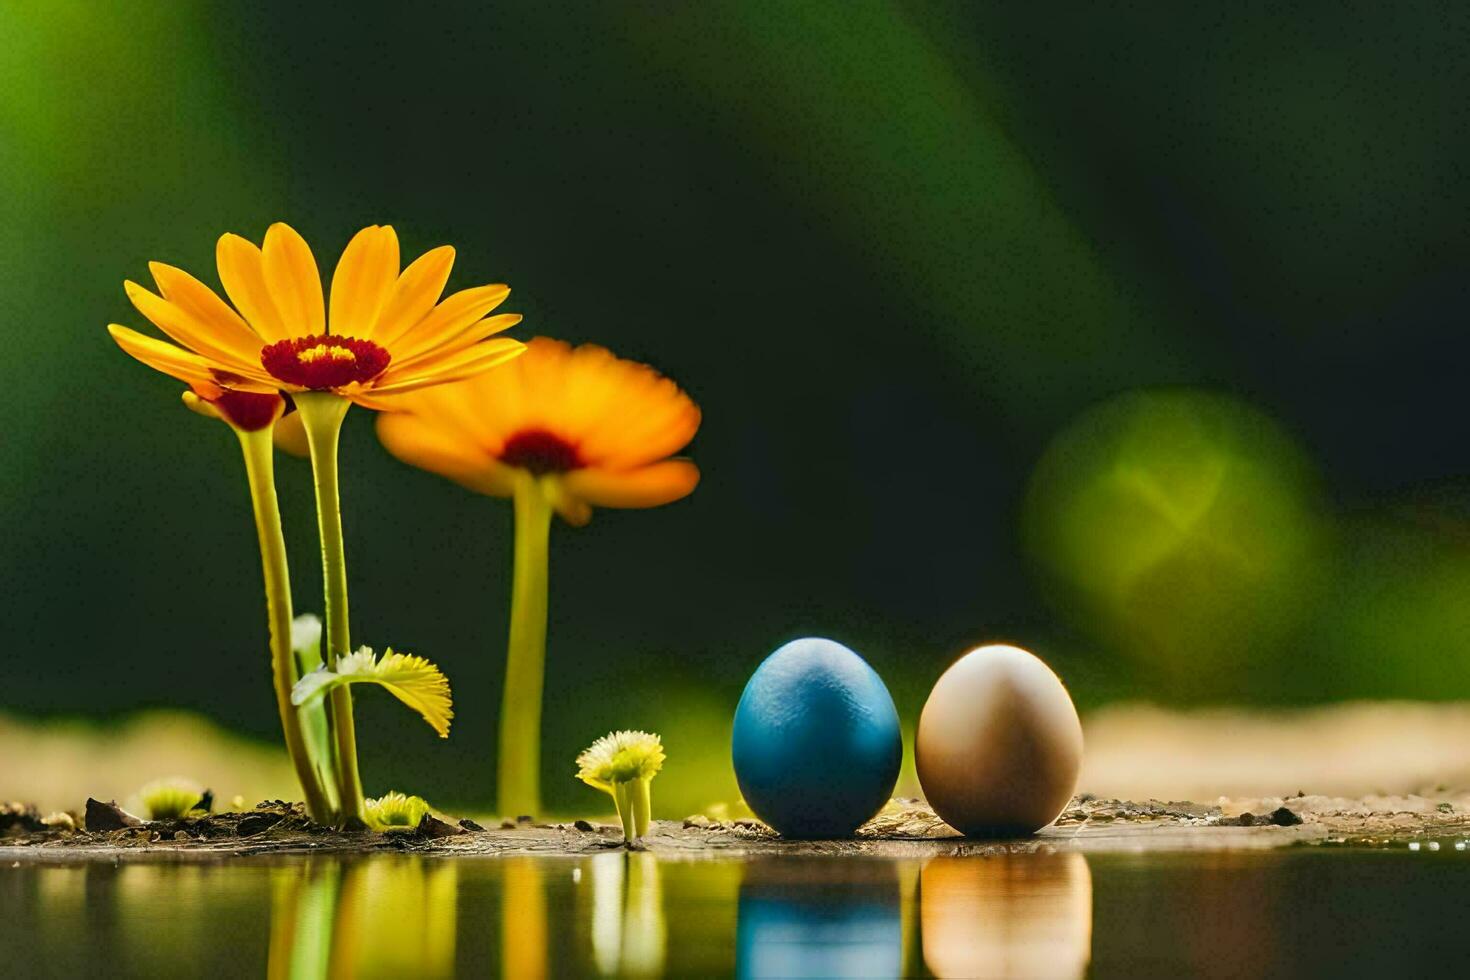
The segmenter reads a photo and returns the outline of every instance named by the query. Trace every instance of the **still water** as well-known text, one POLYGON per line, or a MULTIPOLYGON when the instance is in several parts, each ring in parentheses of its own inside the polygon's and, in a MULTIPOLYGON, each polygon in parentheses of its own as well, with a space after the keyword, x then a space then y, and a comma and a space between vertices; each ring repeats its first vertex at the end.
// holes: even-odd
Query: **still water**
POLYGON ((619 851, 584 857, 282 859, 207 866, 153 863, 0 866, 0 974, 16 977, 219 977, 678 976, 682 977, 925 976, 1055 978, 1090 976, 1464 976, 1470 957, 1465 921, 1470 908, 1470 856, 1448 845, 1440 851, 1314 849, 1256 852, 1119 855, 1043 854, 898 861, 827 858, 675 860, 619 851))

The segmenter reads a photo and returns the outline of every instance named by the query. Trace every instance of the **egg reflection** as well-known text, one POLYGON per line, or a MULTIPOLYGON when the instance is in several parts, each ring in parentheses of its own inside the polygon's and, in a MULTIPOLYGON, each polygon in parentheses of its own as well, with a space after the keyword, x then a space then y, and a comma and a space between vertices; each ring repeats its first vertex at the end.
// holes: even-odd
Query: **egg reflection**
POLYGON ((740 887, 736 951, 736 975, 743 978, 836 976, 851 977, 894 977, 902 974, 902 931, 898 867, 889 861, 785 859, 752 862, 740 887))
POLYGON ((1070 978, 1083 976, 1090 961, 1092 922, 1092 885, 1089 867, 1081 854, 1007 854, 985 858, 938 857, 925 864, 920 875, 920 928, 924 963, 938 977, 993 978, 1070 978))

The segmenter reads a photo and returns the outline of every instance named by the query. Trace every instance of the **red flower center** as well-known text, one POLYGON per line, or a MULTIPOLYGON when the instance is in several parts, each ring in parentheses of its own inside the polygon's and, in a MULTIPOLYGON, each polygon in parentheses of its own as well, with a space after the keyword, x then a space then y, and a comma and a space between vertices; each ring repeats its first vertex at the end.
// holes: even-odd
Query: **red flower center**
POLYGON ((274 377, 288 384, 315 390, 335 388, 354 382, 366 382, 380 374, 388 365, 391 357, 388 351, 371 341, 337 335, 312 335, 278 341, 263 348, 261 352, 262 366, 274 377))
POLYGON ((225 390, 219 397, 210 400, 211 404, 227 419, 238 427, 247 431, 256 431, 274 422, 283 400, 280 395, 225 390))
POLYGON ((529 429, 517 432, 508 438, 500 455, 501 461, 507 465, 523 469, 537 475, 565 472, 579 468, 584 464, 576 447, 559 436, 543 429, 529 429))

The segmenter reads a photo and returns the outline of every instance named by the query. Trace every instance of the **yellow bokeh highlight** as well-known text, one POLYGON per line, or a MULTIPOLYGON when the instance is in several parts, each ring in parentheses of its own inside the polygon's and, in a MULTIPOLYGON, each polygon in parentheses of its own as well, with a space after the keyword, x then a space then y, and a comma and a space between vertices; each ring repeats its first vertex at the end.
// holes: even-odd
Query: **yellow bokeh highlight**
POLYGON ((1327 535, 1312 467, 1287 434, 1263 412, 1223 394, 1181 388, 1129 392, 1086 410, 1053 439, 1033 472, 1024 503, 1023 532, 1026 549, 1052 602, 1075 629, 1100 646, 1129 655, 1176 697, 1221 690, 1231 671, 1279 650, 1316 596, 1327 535))

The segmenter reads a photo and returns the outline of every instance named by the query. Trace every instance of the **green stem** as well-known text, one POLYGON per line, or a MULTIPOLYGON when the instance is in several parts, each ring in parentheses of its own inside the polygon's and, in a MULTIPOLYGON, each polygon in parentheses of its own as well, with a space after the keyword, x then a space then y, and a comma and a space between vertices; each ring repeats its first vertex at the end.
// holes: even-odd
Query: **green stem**
POLYGON ((651 785, 652 777, 643 777, 633 781, 630 792, 633 814, 633 821, 636 838, 643 838, 649 830, 651 815, 651 785))
MULTIPOLYGON (((349 619, 345 557, 339 502, 337 453, 341 426, 351 402, 329 392, 305 392, 294 396, 307 435, 314 476, 323 565, 325 618, 324 661, 328 669, 335 669, 338 658, 350 652, 349 619)), ((365 824, 362 786, 358 768, 352 700, 348 685, 340 685, 331 692, 328 703, 336 750, 336 771, 342 822, 346 825, 365 824)))
POLYGON ((537 815, 541 809, 539 792, 541 719, 547 623, 548 549, 552 508, 538 480, 528 473, 520 473, 514 495, 515 523, 514 567, 507 660, 498 749, 498 808, 503 816, 537 815))
POLYGON ((291 702, 291 691, 299 677, 291 644, 292 609, 287 558, 273 473, 272 427, 249 431, 230 425, 240 441, 250 490, 261 558, 267 609, 274 688, 287 749, 305 796, 308 814, 315 822, 324 823, 333 818, 332 810, 312 760, 298 710, 291 702))
POLYGON ((635 811, 633 800, 633 783, 629 781, 622 781, 612 783, 615 804, 625 835, 625 841, 630 842, 637 839, 635 811))

